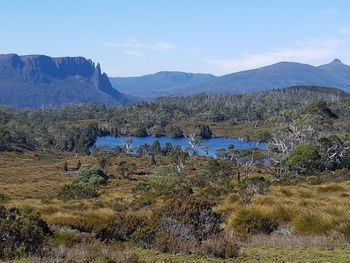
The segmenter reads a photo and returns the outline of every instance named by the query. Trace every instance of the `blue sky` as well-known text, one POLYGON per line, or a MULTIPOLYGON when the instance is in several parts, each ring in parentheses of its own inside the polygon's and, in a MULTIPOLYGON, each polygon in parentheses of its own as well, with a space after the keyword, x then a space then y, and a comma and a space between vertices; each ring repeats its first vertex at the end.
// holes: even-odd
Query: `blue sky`
POLYGON ((0 53, 37 54, 46 54, 52 56, 84 56, 100 63, 103 70, 111 76, 135 76, 165 70, 174 70, 192 72, 205 72, 219 75, 271 64, 280 61, 294 61, 316 65, 327 63, 334 58, 339 58, 345 63, 350 63, 350 1, 342 0, 297 0, 291 1, 271 0, 149 0, 5 0, 0 0, 0 53))

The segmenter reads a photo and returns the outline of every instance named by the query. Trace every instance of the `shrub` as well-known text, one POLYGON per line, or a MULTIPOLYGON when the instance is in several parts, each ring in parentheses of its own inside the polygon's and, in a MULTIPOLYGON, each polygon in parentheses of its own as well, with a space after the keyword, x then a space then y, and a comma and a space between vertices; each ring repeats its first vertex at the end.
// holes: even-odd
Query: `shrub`
POLYGON ((106 183, 108 179, 107 175, 101 169, 96 166, 88 165, 82 165, 76 174, 75 178, 79 183, 83 183, 92 185, 96 185, 106 183))
POLYGON ((327 108, 327 102, 325 101, 319 100, 315 100, 306 105, 304 109, 305 113, 309 113, 312 114, 317 113, 317 111, 327 108))
POLYGON ((269 234, 278 228, 278 223, 276 219, 269 215, 265 214, 259 210, 254 208, 243 208, 238 211, 232 222, 232 224, 237 233, 244 234, 269 234))
POLYGON ((216 204, 206 198, 195 197, 192 195, 188 195, 181 198, 175 197, 168 200, 160 211, 158 217, 161 222, 160 231, 167 233, 171 233, 180 236, 186 235, 186 239, 193 239, 198 241, 207 240, 210 236, 220 232, 221 228, 222 218, 220 214, 214 212, 212 209, 216 204))
POLYGON ((76 244, 81 242, 81 237, 75 233, 73 232, 57 232, 50 238, 50 242, 54 245, 63 245, 67 247, 71 247, 75 245, 76 244))
POLYGON ((203 255, 208 256, 225 259, 226 258, 234 258, 238 256, 240 247, 239 246, 237 242, 230 238, 225 235, 221 234, 222 235, 216 235, 203 242, 201 245, 199 253, 203 255))
POLYGON ((157 222, 151 217, 141 215, 127 214, 117 214, 112 221, 103 228, 98 231, 96 235, 102 240, 128 241, 130 240, 139 245, 149 248, 153 243, 155 232, 157 226, 157 222))
POLYGON ((47 250, 47 237, 52 234, 46 222, 38 215, 22 215, 17 209, 13 209, 12 212, 7 210, 3 207, 0 207, 0 259, 12 259, 19 256, 36 255, 40 256, 47 250))
POLYGON ((173 192, 176 186, 181 182, 181 178, 180 177, 175 175, 165 176, 163 176, 153 175, 148 177, 143 181, 139 182, 133 189, 133 192, 140 192, 149 193, 155 196, 159 196, 168 194, 173 192))
POLYGON ((127 178, 136 171, 136 165, 133 163, 129 163, 125 161, 121 161, 118 165, 116 170, 118 171, 116 172, 125 178, 127 178))
POLYGON ((72 183, 74 184, 69 184, 65 185, 60 188, 57 196, 59 199, 68 200, 72 199, 91 198, 95 198, 99 196, 96 190, 94 185, 87 184, 85 183, 72 183))
POLYGON ((8 196, 4 194, 0 194, 0 203, 4 203, 8 201, 9 199, 9 197, 8 196))

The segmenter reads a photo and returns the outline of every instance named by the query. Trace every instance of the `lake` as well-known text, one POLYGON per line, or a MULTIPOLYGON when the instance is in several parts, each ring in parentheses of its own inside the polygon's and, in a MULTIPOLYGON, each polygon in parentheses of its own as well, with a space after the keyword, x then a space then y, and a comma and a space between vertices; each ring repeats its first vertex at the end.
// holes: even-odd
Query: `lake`
MULTIPOLYGON (((233 143, 236 149, 249 149, 254 148, 265 149, 266 145, 265 143, 260 143, 256 141, 246 141, 235 138, 212 138, 208 139, 203 139, 201 143, 208 147, 208 155, 215 158, 215 153, 218 148, 226 148, 233 143)), ((163 148, 166 143, 170 143, 175 146, 178 145, 184 148, 189 147, 188 141, 185 137, 181 138, 175 138, 167 136, 155 137, 151 136, 141 137, 133 137, 133 147, 139 147, 140 145, 147 144, 152 145, 153 141, 158 140, 163 148)), ((123 136, 98 136, 96 140, 95 147, 103 146, 114 147, 122 145, 122 140, 131 137, 123 136)), ((203 150, 199 150, 197 155, 206 156, 206 152, 203 150)))

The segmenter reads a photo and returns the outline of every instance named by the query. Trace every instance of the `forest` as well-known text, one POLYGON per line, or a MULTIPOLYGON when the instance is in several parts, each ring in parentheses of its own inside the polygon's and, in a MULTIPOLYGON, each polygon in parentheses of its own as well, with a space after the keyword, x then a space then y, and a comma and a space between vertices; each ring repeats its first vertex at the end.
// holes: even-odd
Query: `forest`
POLYGON ((108 106, 101 104, 68 105, 60 108, 48 107, 37 110, 29 110, 4 107, 0 109, 0 260, 15 260, 21 262, 275 262, 277 254, 280 263, 297 259, 315 262, 331 259, 335 262, 349 262, 350 222, 349 210, 350 206, 350 95, 338 89, 310 86, 296 86, 288 88, 245 94, 200 94, 187 97, 162 97, 152 102, 143 102, 126 106, 108 106), (193 148, 187 149, 168 144, 162 148, 156 139, 152 145, 142 145, 131 152, 131 140, 118 147, 93 147, 97 137, 102 135, 155 136, 185 137, 193 148), (266 143, 266 149, 237 149, 233 146, 217 149, 215 158, 196 155, 197 148, 201 147, 201 140, 209 137, 234 137, 246 140, 252 139, 266 143))

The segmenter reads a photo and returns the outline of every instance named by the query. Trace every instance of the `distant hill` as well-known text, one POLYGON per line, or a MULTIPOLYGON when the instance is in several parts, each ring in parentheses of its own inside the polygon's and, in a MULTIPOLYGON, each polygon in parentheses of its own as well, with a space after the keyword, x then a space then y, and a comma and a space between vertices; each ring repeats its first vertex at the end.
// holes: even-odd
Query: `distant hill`
POLYGON ((134 96, 145 98, 155 98, 161 96, 176 95, 176 90, 190 85, 203 83, 216 78, 215 76, 210 74, 200 74, 190 73, 171 71, 163 71, 153 74, 146 75, 139 77, 120 77, 110 78, 112 85, 120 91, 134 96), (172 92, 174 88, 175 92, 172 92))
MULTIPOLYGON (((317 67, 306 64, 291 62, 281 62, 272 65, 251 70, 243 71, 218 77, 211 75, 205 81, 205 78, 196 83, 183 83, 183 85, 164 85, 164 81, 158 81, 158 78, 153 78, 152 85, 147 85, 143 77, 133 78, 132 82, 125 81, 123 87, 123 92, 131 94, 141 97, 148 93, 157 95, 159 90, 164 94, 182 96, 196 94, 204 92, 219 93, 243 93, 270 90, 272 89, 303 85, 332 87, 339 88, 346 91, 350 91, 350 66, 343 64, 340 60, 336 59, 328 64, 317 67)), ((118 88, 123 79, 129 78, 118 78, 119 83, 112 81, 118 88)), ((171 79, 172 72, 168 72, 167 78, 171 79)), ((156 76, 162 72, 154 74, 149 76, 156 76)))
POLYGON ((58 106, 73 103, 77 104, 94 102, 99 103, 111 104, 130 103, 132 99, 113 88, 106 74, 101 72, 100 65, 96 65, 90 60, 80 57, 66 57, 56 58, 40 55, 19 56, 15 54, 8 54, 6 55, 0 55, 0 104, 11 106, 29 108, 38 108, 44 106, 58 106))

